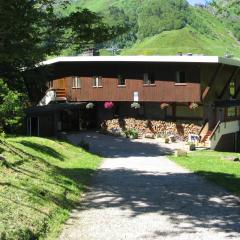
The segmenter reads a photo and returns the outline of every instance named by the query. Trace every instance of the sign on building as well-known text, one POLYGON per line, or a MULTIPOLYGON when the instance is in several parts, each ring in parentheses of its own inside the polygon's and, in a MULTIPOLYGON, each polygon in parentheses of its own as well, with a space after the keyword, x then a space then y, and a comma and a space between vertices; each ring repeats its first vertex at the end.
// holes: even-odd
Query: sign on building
POLYGON ((133 95, 134 101, 134 102, 138 102, 139 100, 139 92, 135 91, 133 95))

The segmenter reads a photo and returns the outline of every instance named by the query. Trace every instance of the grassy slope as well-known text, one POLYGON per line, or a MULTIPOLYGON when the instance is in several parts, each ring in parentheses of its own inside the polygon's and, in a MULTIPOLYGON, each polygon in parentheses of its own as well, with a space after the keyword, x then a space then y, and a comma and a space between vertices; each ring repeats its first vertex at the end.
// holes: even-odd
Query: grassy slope
POLYGON ((222 159, 223 156, 233 156, 240 157, 240 155, 236 153, 226 153, 211 151, 196 151, 198 152, 193 152, 188 155, 188 157, 169 157, 177 163, 196 173, 205 177, 209 180, 227 189, 233 193, 240 196, 240 163, 222 159))
POLYGON ((178 52, 189 52, 197 54, 215 55, 224 56, 225 53, 229 53, 234 55, 235 57, 240 58, 240 46, 238 42, 230 35, 227 29, 224 24, 219 21, 214 17, 204 10, 194 10, 194 15, 201 24, 201 29, 196 29, 200 26, 191 27, 193 26, 188 26, 182 29, 162 33, 149 38, 147 38, 142 41, 137 43, 129 49, 122 50, 122 55, 137 55, 135 54, 153 55, 157 54, 162 55, 175 54, 178 52), (204 28, 205 25, 208 29, 206 31, 204 28))
POLYGON ((68 143, 52 140, 30 137, 20 137, 16 138, 9 138, 5 144, 0 146, 4 148, 3 154, 7 161, 0 160, 0 213, 1 217, 0 224, 0 239, 4 239, 6 233, 6 239, 38 239, 42 237, 44 239, 53 239, 59 230, 61 225, 67 218, 71 209, 78 203, 80 195, 84 189, 89 180, 91 175, 100 164, 100 158, 68 143), (47 232, 48 237, 44 236, 47 232))

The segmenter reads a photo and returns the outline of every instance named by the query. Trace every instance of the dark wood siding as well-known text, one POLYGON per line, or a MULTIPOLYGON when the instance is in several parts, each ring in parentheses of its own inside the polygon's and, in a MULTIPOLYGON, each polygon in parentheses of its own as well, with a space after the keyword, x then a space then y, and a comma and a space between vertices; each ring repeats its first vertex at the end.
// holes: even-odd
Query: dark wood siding
POLYGON ((139 93, 139 101, 158 102, 200 102, 200 87, 199 83, 189 83, 177 85, 172 81, 160 81, 156 80, 154 85, 143 85, 143 80, 131 79, 126 79, 126 86, 118 86, 118 78, 102 78, 102 87, 93 87, 92 77, 81 77, 81 89, 76 89, 72 88, 72 83, 71 78, 66 78, 67 84, 67 96, 68 100, 73 101, 133 101, 133 95, 135 91, 139 93))

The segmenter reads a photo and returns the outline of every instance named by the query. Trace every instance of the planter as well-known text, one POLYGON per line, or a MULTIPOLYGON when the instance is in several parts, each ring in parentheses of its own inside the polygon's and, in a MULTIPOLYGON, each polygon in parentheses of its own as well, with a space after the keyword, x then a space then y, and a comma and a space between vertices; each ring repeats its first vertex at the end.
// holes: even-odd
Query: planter
POLYGON ((190 152, 191 151, 195 151, 196 149, 196 145, 194 144, 190 144, 189 147, 190 152))
POLYGON ((187 155, 187 151, 180 149, 176 149, 175 152, 175 156, 178 157, 186 157, 187 155))

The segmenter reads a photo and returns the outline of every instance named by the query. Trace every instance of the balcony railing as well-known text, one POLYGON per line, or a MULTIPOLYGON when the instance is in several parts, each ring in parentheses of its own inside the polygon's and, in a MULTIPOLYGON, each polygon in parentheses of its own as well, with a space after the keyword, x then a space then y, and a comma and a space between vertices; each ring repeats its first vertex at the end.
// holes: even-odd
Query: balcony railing
POLYGON ((66 101, 67 99, 66 89, 52 89, 55 93, 55 101, 66 101))

